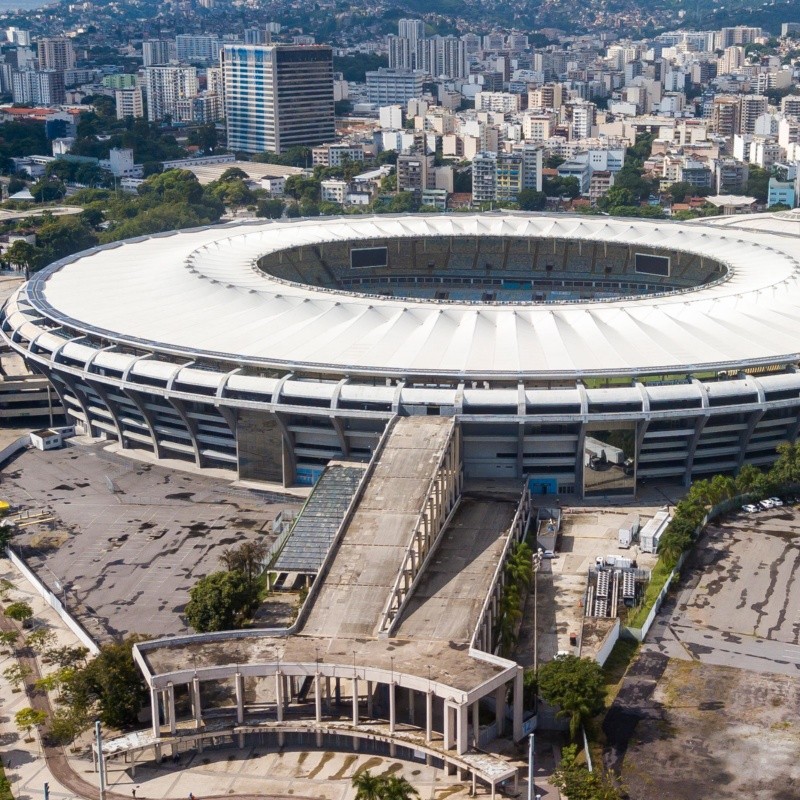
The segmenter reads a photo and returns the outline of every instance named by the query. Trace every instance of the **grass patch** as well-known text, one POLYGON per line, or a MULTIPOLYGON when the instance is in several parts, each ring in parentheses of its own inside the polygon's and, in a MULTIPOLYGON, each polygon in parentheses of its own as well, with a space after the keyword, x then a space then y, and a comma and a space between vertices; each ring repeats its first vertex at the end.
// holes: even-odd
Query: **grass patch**
POLYGON ((650 612, 658 596, 669 577, 672 569, 667 567, 660 558, 656 564, 652 572, 650 581, 646 589, 642 603, 629 613, 626 623, 627 626, 633 628, 641 628, 650 612))
POLYGON ((620 683, 625 674, 639 647, 639 643, 633 640, 620 638, 616 643, 603 666, 603 671, 607 687, 614 686, 620 683))
POLYGON ((10 784, 4 770, 2 763, 0 763, 0 800, 14 800, 10 784))

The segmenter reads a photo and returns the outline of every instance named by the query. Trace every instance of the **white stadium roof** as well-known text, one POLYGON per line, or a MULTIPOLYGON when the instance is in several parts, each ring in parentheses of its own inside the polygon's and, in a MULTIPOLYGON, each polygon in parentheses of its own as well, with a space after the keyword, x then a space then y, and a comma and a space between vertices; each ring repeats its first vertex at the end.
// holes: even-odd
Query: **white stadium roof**
POLYGON ((239 224, 150 237, 101 249, 36 276, 28 293, 45 315, 71 328, 160 351, 291 369, 339 374, 426 375, 515 378, 692 371, 797 360, 800 347, 800 237, 768 231, 800 225, 775 214, 720 220, 721 225, 669 223, 630 219, 509 214, 361 217, 239 224), (728 265, 726 279, 699 288, 649 296, 563 303, 463 303, 362 295, 289 283, 262 273, 254 264, 259 257, 273 251, 318 243, 427 236, 510 236, 621 244, 702 254, 728 265), (741 227, 748 219, 765 221, 751 230, 741 227))

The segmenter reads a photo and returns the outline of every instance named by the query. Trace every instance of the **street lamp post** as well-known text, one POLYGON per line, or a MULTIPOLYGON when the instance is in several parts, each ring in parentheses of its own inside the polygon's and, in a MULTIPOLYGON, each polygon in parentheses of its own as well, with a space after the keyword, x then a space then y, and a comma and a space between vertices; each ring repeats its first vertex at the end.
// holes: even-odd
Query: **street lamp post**
POLYGON ((106 792, 106 786, 105 763, 102 748, 102 743, 101 724, 99 720, 96 720, 95 725, 95 731, 99 770, 100 800, 105 800, 106 792))
POLYGON ((534 752, 534 740, 535 736, 532 732, 529 736, 529 747, 528 770, 528 800, 534 800, 535 790, 534 752))
POLYGON ((543 552, 540 547, 533 557, 534 583, 534 650, 533 665, 534 673, 538 672, 538 573, 542 560, 543 552))

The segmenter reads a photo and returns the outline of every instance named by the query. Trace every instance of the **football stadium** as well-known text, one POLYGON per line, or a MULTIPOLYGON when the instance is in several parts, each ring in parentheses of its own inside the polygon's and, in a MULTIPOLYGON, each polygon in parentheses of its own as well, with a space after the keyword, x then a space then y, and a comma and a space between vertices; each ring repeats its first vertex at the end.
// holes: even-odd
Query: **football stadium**
MULTIPOLYGON (((685 224, 604 217, 502 213, 385 216, 240 223, 146 237, 79 253, 36 274, 5 303, 0 328, 5 343, 54 384, 70 418, 83 432, 174 465, 177 458, 200 470, 223 468, 239 480, 315 486, 269 564, 272 575, 304 581, 308 592, 291 626, 195 634, 138 642, 133 653, 150 692, 150 727, 96 745, 101 772, 107 758, 158 762, 209 747, 323 748, 418 761, 481 784, 492 796, 518 782, 517 763, 500 737, 524 738, 539 717, 525 717, 523 668, 508 656, 509 565, 534 524, 548 528, 547 495, 607 498, 633 496, 640 482, 685 483, 697 476, 771 462, 779 443, 796 438, 800 421, 800 214, 783 212, 685 224)), ((558 635, 541 642, 534 598, 533 663, 557 657, 558 635)), ((603 603, 602 631, 617 630, 603 603)))
POLYGON ((56 388, 69 417, 87 433, 166 459, 183 459, 199 467, 225 468, 241 479, 311 486, 331 460, 369 461, 390 419, 418 415, 454 418, 460 429, 462 466, 466 479, 527 479, 534 493, 631 495, 640 481, 688 482, 694 477, 772 461, 777 443, 796 438, 800 416, 800 217, 795 212, 720 218, 700 223, 502 212, 498 213, 351 217, 239 223, 150 236, 93 249, 52 264, 21 287, 2 309, 2 338, 56 388))

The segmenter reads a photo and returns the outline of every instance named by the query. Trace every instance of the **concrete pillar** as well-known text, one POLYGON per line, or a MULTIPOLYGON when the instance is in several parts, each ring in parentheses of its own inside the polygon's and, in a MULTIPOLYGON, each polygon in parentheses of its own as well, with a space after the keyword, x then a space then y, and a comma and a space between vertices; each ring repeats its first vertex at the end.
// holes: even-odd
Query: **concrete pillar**
POLYGON ((457 707, 457 738, 456 745, 458 754, 463 754, 469 749, 468 736, 468 704, 459 704, 457 707))
POLYGON ((333 707, 331 689, 331 681, 330 677, 325 677, 324 682, 324 691, 326 708, 328 713, 332 713, 333 707))
POLYGON ((451 720, 452 708, 446 700, 444 703, 443 724, 443 744, 444 750, 450 750, 453 746, 453 738, 451 720))
POLYGON ((192 681, 191 688, 193 701, 192 703, 195 721, 198 727, 201 725, 202 719, 202 712, 200 692, 200 682, 199 678, 195 676, 192 681))
POLYGON ((409 687, 408 692, 409 720, 411 724, 415 724, 415 694, 413 689, 409 687))
POLYGON ((237 709, 237 724, 242 724, 244 720, 244 685, 243 676, 241 673, 237 672, 235 676, 235 686, 237 709))
POLYGON ((337 706, 341 704, 341 690, 340 679, 337 677, 335 680, 335 702, 337 706))
POLYGON ((155 688, 150 688, 151 702, 152 730, 154 737, 159 737, 160 735, 159 700, 159 690, 155 688))
POLYGON ((314 677, 315 705, 315 715, 316 723, 320 725, 322 716, 321 695, 321 680, 318 672, 314 677))
POLYGON ((276 672, 275 677, 276 705, 276 718, 279 723, 283 722, 284 714, 284 681, 283 676, 280 672, 276 672))
POLYGON ((504 735, 506 710, 506 696, 507 688, 505 684, 495 689, 495 705, 496 727, 498 737, 504 735))
POLYGON ((472 705, 472 717, 473 739, 473 746, 477 747, 479 743, 480 730, 479 713, 479 701, 475 701, 472 705))
POLYGON ((160 700, 161 704, 163 725, 170 726, 170 713, 168 693, 166 689, 162 689, 160 693, 160 700))
POLYGON ((396 717, 396 699, 395 684, 393 681, 389 686, 389 726, 390 733, 395 733, 396 717))
POLYGON ((373 716, 373 699, 374 685, 372 681, 367 681, 367 717, 371 719, 373 716))
POLYGON ((353 688, 352 705, 352 723, 354 727, 357 727, 359 723, 359 699, 358 678, 354 676, 352 683, 353 688))
POLYGON ((518 667, 517 672, 514 678, 514 694, 513 717, 513 737, 514 741, 519 741, 523 736, 523 671, 521 667, 518 667))
POLYGON ((433 692, 429 690, 426 694, 426 742, 429 743, 432 741, 433 721, 433 692))

